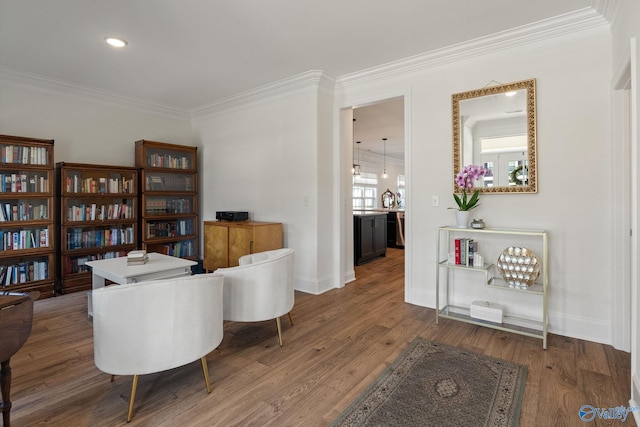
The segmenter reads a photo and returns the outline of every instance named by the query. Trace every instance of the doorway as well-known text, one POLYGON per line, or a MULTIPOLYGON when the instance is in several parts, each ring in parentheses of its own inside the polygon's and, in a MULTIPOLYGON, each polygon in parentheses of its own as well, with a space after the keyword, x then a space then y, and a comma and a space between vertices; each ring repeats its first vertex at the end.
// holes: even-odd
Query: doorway
POLYGON ((353 212, 363 210, 386 214, 393 220, 387 223, 388 230, 387 247, 394 252, 395 257, 401 254, 405 279, 405 295, 408 279, 406 258, 410 250, 410 227, 407 213, 410 191, 408 156, 407 150, 408 144, 407 131, 406 94, 353 105, 342 115, 343 127, 343 156, 352 160, 343 161, 342 165, 352 163, 354 167, 345 169, 350 170, 352 174, 345 175, 344 198, 345 202, 344 229, 344 240, 342 246, 345 250, 345 283, 355 280, 353 212), (355 164, 358 164, 359 177, 354 176, 355 164), (351 132, 346 131, 348 124, 352 124, 351 132), (383 178, 385 171, 388 177, 383 178), (394 194, 391 199, 388 194, 394 194), (351 277, 348 272, 353 272, 351 277), (383 199, 385 193, 387 198, 383 199))

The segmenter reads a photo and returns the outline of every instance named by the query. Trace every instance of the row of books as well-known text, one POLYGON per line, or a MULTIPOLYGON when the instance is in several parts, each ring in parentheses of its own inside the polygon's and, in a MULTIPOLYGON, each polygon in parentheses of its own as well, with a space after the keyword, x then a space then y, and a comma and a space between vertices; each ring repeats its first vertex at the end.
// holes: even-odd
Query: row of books
POLYGON ((87 204, 81 204, 69 206, 67 210, 67 221, 90 221, 114 219, 134 219, 134 206, 123 203, 115 203, 107 205, 87 204))
POLYGON ((71 175, 66 177, 65 188, 66 192, 71 193, 133 193, 135 190, 135 185, 134 180, 123 176, 114 176, 109 178, 103 177, 99 177, 98 179, 91 177, 82 179, 81 174, 71 175))
POLYGON ((100 230, 68 229, 67 234, 66 248, 70 250, 118 245, 131 244, 135 243, 134 237, 135 235, 133 226, 124 228, 115 228, 100 230))
POLYGON ((181 175, 179 176, 146 176, 145 183, 145 189, 148 191, 194 191, 193 180, 192 176, 185 176, 181 175))
POLYGON ((0 285, 7 286, 15 284, 21 284, 36 281, 48 279, 48 261, 36 261, 22 262, 11 265, 4 265, 0 266, 0 285))
POLYGON ((49 217, 49 210, 48 201, 42 201, 39 205, 30 203, 32 201, 19 201, 17 202, 13 202, 5 203, 5 205, 0 207, 0 222, 7 221, 22 221, 43 220, 47 220, 49 217))
POLYGON ((20 164, 43 165, 48 165, 48 151, 46 147, 42 147, 6 145, 2 145, 0 149, 0 156, 2 163, 9 164, 20 164))
POLYGON ((78 256, 65 256, 64 269, 66 275, 73 274, 84 273, 90 271, 89 267, 85 264, 89 261, 99 260, 104 259, 109 259, 121 257, 126 255, 126 251, 120 251, 116 252, 110 252, 98 254, 94 254, 78 256))
POLYGON ((146 214, 171 214, 192 213, 192 204, 190 199, 175 199, 153 198, 146 198, 146 214))
POLYGON ((194 234, 194 223, 192 219, 187 219, 168 222, 148 222, 146 225, 146 238, 159 238, 168 237, 185 236, 194 234))
POLYGON ((0 230, 0 243, 2 251, 49 247, 49 231, 47 227, 43 229, 28 229, 13 231, 4 231, 0 230))
POLYGON ((147 162, 147 166, 156 167, 168 168, 173 169, 192 169, 190 158, 183 156, 176 157, 169 154, 152 153, 148 153, 146 158, 147 162))
POLYGON ((48 177, 35 173, 29 173, 24 172, 20 173, 0 173, 0 180, 1 192, 6 193, 12 192, 15 193, 25 193, 29 192, 36 193, 43 193, 49 191, 49 182, 48 177))
POLYGON ((176 243, 161 245, 154 245, 151 252, 156 252, 171 256, 182 257, 195 256, 195 248, 194 241, 188 240, 189 241, 174 242, 176 243))
POLYGON ((474 266, 474 254, 478 252, 478 242, 470 238, 455 238, 454 241, 454 246, 455 264, 459 265, 470 266, 474 266))

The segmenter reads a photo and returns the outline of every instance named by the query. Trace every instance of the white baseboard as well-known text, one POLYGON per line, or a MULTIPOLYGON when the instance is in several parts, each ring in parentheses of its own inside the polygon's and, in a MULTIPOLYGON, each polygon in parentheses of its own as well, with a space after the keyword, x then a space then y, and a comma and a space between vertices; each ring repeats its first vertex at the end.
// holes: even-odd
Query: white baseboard
MULTIPOLYGON (((612 344, 611 329, 611 324, 595 319, 591 319, 586 317, 571 316, 555 312, 550 312, 548 321, 549 327, 549 333, 610 345, 612 344)), ((405 301, 412 304, 429 308, 435 308, 435 292, 428 292, 423 289, 408 290, 405 296, 405 301)))
POLYGON ((353 269, 345 274, 345 284, 352 282, 356 280, 355 274, 355 270, 353 269))
POLYGON ((332 284, 331 276, 327 276, 323 278, 316 280, 306 277, 298 276, 294 276, 294 284, 295 290, 316 295, 321 294, 329 290, 334 288, 332 284))
MULTIPOLYGON (((631 385, 632 390, 631 399, 628 406, 635 408, 640 408, 640 378, 637 373, 632 376, 631 385)), ((637 425, 640 425, 640 410, 634 410, 632 413, 637 425)))

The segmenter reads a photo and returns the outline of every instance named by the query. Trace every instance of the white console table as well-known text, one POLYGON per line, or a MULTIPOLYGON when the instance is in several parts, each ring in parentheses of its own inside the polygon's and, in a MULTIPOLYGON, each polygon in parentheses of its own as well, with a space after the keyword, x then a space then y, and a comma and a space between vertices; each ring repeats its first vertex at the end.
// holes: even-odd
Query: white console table
MULTIPOLYGON (((191 266, 198 264, 194 261, 156 253, 148 253, 149 260, 146 264, 136 265, 127 265, 127 256, 123 257, 91 261, 85 263, 92 268, 92 288, 97 289, 105 286, 105 280, 109 280, 119 284, 135 283, 145 281, 170 278, 191 275, 191 266)), ((92 317, 92 299, 89 292, 88 305, 88 314, 92 317)))

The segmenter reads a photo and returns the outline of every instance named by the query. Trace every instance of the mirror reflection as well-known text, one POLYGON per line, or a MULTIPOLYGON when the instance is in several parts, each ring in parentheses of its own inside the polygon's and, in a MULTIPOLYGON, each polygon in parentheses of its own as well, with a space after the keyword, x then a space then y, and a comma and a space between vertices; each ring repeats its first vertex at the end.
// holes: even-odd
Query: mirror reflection
POLYGON ((487 87, 477 90, 452 95, 454 149, 454 176, 465 166, 474 164, 483 166, 493 172, 475 187, 482 192, 536 192, 536 168, 535 79, 487 87))

